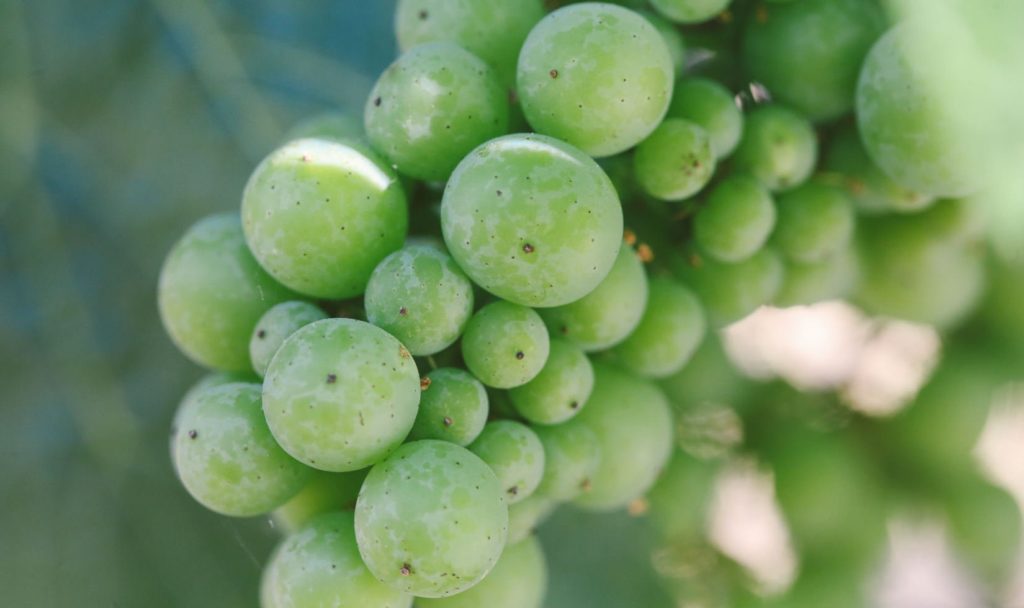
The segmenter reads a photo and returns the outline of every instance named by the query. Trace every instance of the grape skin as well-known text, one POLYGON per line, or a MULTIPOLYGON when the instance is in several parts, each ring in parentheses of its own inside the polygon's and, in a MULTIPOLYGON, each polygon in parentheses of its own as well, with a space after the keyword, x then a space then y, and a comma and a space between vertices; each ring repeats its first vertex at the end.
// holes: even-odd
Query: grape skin
POLYGON ((778 217, 772 237, 772 243, 783 254, 793 261, 808 263, 820 261, 835 254, 850 242, 855 226, 855 218, 853 204, 840 189, 812 181, 780 196, 777 201, 778 217))
POLYGON ((509 506, 509 526, 508 541, 509 545, 518 543, 527 538, 552 514, 559 504, 554 500, 535 492, 534 494, 521 501, 509 506))
POLYGON ((568 501, 588 491, 591 486, 591 479, 600 465, 602 456, 601 449, 597 436, 590 428, 576 421, 572 421, 559 425, 533 427, 543 446, 545 457, 545 466, 543 476, 536 493, 547 498, 559 501, 568 501))
POLYGON ((782 307, 812 304, 823 301, 847 298, 855 293, 860 277, 860 269, 858 257, 854 247, 849 246, 821 261, 805 263, 791 261, 786 263, 783 284, 773 303, 782 307))
POLYGON ((287 133, 283 139, 283 143, 305 138, 326 139, 344 142, 364 138, 363 122, 347 114, 335 112, 326 112, 311 116, 295 124, 287 133))
POLYGON ((706 323, 703 307, 691 290, 669 277, 654 277, 650 283, 650 293, 646 310, 640 324, 628 338, 616 347, 613 352, 622 366, 641 376, 656 378, 662 378, 673 374, 683 367, 702 341, 706 330, 706 323))
POLYGON ((260 377, 264 376, 272 358, 286 338, 303 326, 328 316, 315 305, 302 301, 291 301, 277 304, 266 312, 260 319, 253 330, 249 344, 249 350, 253 368, 260 377))
POLYGON ((471 319, 462 338, 462 352, 465 363, 470 372, 483 383, 494 388, 510 388, 524 384, 540 373, 549 356, 550 342, 546 328, 536 312, 526 307, 502 301, 496 301, 480 309, 471 319))
POLYGON ((675 260, 673 265, 680 280, 694 291, 704 306, 712 327, 719 328, 743 318, 760 306, 771 302, 781 287, 785 271, 781 257, 772 249, 766 247, 742 262, 730 264, 716 262, 709 258, 702 258, 695 254, 675 260))
POLYGON ((286 534, 294 533, 314 518, 322 514, 342 510, 353 511, 358 493, 369 469, 363 469, 358 471, 339 473, 332 473, 314 470, 309 480, 299 492, 287 502, 276 509, 271 514, 272 524, 286 534))
POLYGON ((455 596, 437 599, 422 599, 416 601, 419 608, 541 608, 547 585, 547 565, 542 548, 536 537, 529 537, 519 542, 508 545, 492 571, 476 586, 455 596))
POLYGON ((593 369, 587 356, 576 346, 564 339, 551 339, 548 358, 539 374, 527 383, 509 390, 509 396, 517 412, 527 420, 536 424, 559 424, 575 416, 583 407, 589 397, 593 387, 593 369))
POLYGON ((543 447, 535 432, 525 425, 511 420, 497 420, 487 424, 482 432, 474 442, 468 446, 469 450, 477 455, 493 469, 504 492, 505 499, 508 504, 514 504, 530 496, 538 486, 544 473, 545 455, 543 447))
POLYGON ((695 123, 680 118, 669 118, 660 124, 637 148, 634 154, 634 170, 637 181, 647 194, 661 200, 680 201, 698 193, 711 178, 715 170, 716 159, 712 151, 710 137, 704 129, 695 123))
POLYGON ((776 224, 776 207, 772 196, 757 180, 745 175, 733 175, 716 185, 697 214, 694 223, 694 239, 701 250, 719 261, 736 263, 747 259, 764 245, 776 224))
POLYGON ((746 115, 742 138, 732 157, 735 170, 748 173, 760 180, 771 192, 782 192, 797 187, 809 177, 816 163, 818 151, 817 139, 813 126, 803 117, 780 104, 758 107, 746 115))
POLYGON ((715 80, 697 77, 685 77, 676 82, 671 102, 667 113, 668 117, 686 119, 699 125, 708 133, 715 156, 719 160, 728 156, 738 146, 743 130, 743 115, 729 90, 715 80))
POLYGON ((725 10, 732 0, 651 0, 651 4, 660 14, 677 23, 687 24, 698 23, 709 20, 725 10))
POLYGON ((445 440, 465 447, 479 436, 486 423, 489 411, 489 399, 484 386, 468 372, 455 368, 440 368, 427 373, 426 378, 429 382, 423 390, 417 417, 409 436, 409 440, 428 439, 445 440))

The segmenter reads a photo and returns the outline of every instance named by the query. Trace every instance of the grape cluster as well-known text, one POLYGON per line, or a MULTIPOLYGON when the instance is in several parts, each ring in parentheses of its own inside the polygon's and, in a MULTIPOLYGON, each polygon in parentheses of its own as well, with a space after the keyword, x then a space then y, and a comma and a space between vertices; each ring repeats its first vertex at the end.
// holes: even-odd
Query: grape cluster
MULTIPOLYGON (((934 62, 913 62, 904 51, 912 24, 891 25, 873 0, 652 0, 650 9, 591 2, 552 8, 537 0, 400 0, 395 21, 401 56, 383 72, 367 99, 362 123, 345 116, 316 117, 297 128, 255 168, 242 195, 241 212, 201 219, 172 248, 159 278, 159 309, 168 334, 186 356, 213 371, 182 399, 171 436, 172 463, 185 488, 206 508, 230 516, 270 515, 287 536, 267 564, 260 594, 264 608, 329 606, 376 608, 423 607, 539 607, 548 580, 544 555, 532 532, 560 503, 596 511, 643 510, 666 539, 690 535, 700 520, 714 465, 686 453, 677 412, 702 399, 702 386, 728 392, 731 379, 719 382, 715 331, 768 304, 787 306, 851 297, 872 311, 951 327, 973 309, 985 277, 976 212, 966 197, 980 188, 970 146, 942 130, 946 108, 933 102, 934 62)), ((793 516, 795 537, 817 547, 844 544, 834 511, 876 521, 850 447, 825 443, 818 462, 800 462, 773 436, 781 503, 793 516), (851 476, 809 496, 798 494, 802 477, 851 476)))

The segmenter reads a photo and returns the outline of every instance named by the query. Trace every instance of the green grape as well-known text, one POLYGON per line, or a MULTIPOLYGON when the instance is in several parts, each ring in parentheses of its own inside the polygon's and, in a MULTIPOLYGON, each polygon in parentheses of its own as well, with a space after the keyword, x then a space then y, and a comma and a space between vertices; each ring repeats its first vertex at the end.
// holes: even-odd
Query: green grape
POLYGON ((462 352, 465 363, 470 372, 486 385, 496 388, 510 388, 524 384, 539 374, 549 356, 550 342, 546 328, 536 312, 524 306, 502 301, 496 301, 480 309, 471 319, 467 326, 462 339, 462 352))
POLYGON ((508 541, 509 545, 518 543, 529 537, 553 512, 557 506, 557 502, 536 492, 523 500, 509 506, 509 526, 508 541))
POLYGON ((973 479, 966 483, 961 482, 952 486, 945 503, 951 537, 959 552, 978 573, 993 584, 999 585, 1006 581, 1013 571, 1013 565, 1019 553, 1022 527, 1020 510, 1013 496, 1003 489, 978 479, 973 479))
POLYGON ((427 181, 445 181, 462 158, 479 144, 505 133, 508 125, 508 103, 506 95, 495 74, 485 62, 451 42, 435 42, 414 47, 407 51, 382 74, 370 94, 365 110, 365 128, 370 142, 404 174, 427 181))
POLYGON ((704 337, 706 329, 706 320, 702 306, 693 292, 673 279, 666 277, 654 277, 650 282, 650 294, 644 315, 639 325, 625 341, 615 347, 613 352, 621 365, 639 375, 656 378, 666 377, 680 370, 688 361, 704 337))
POLYGON ((343 473, 332 473, 315 470, 302 490, 287 502, 272 512, 272 523, 286 534, 294 533, 315 517, 325 513, 342 510, 353 511, 359 491, 369 469, 343 473))
POLYGON ((715 157, 721 159, 729 155, 739 143, 743 129, 743 115, 729 90, 715 80, 698 77, 686 77, 676 82, 671 102, 667 113, 668 117, 686 119, 701 126, 708 134, 715 157))
POLYGON ((523 424, 508 420, 498 420, 487 424, 474 442, 469 445, 468 449, 477 455, 493 469, 504 492, 506 501, 511 505, 531 495, 536 489, 544 473, 545 455, 543 447, 535 432, 523 424))
POLYGON ((508 545, 504 550, 493 570, 477 585, 457 595, 445 598, 433 599, 426 598, 417 600, 416 605, 420 608, 541 608, 547 587, 547 564, 541 545, 534 536, 520 542, 508 545))
POLYGON ((677 201, 687 198, 699 192, 714 174, 716 160, 712 150, 709 134, 697 124, 680 118, 667 118, 637 148, 634 155, 634 166, 637 182, 650 195, 660 200, 677 201))
POLYGON ((375 269, 367 285, 364 302, 368 321, 389 332, 402 342, 414 356, 422 356, 434 354, 448 347, 457 340, 473 312, 474 297, 472 284, 462 271, 446 253, 432 246, 409 246, 389 255, 375 269))
POLYGON ((747 21, 742 43, 744 63, 751 77, 766 86, 775 98, 802 113, 813 122, 829 121, 852 110, 858 74, 864 58, 874 42, 886 28, 884 13, 876 3, 859 0, 803 0, 788 4, 766 8, 747 21))
MULTIPOLYGON (((964 196, 976 190, 984 183, 986 154, 964 135, 978 136, 985 133, 984 120, 962 95, 976 95, 984 85, 966 78, 965 63, 971 59, 954 40, 948 41, 950 48, 915 48, 915 31, 909 22, 890 30, 877 41, 864 61, 856 91, 856 112, 859 130, 865 149, 877 166, 900 185, 917 192, 939 196, 964 196)), ((966 71, 976 70, 978 64, 966 71)))
POLYGON ((556 306, 575 301, 593 290, 613 266, 622 234, 622 211, 614 187, 599 166, 577 149, 548 137, 533 134, 504 136, 480 146, 460 163, 446 186, 441 209, 441 222, 446 245, 460 267, 480 286, 503 299, 529 306, 556 306))
POLYGON ((438 41, 450 41, 458 44, 490 64, 497 73, 506 88, 513 88, 515 84, 517 58, 523 43, 532 27, 545 16, 542 0, 400 0, 395 12, 395 30, 400 50, 405 51, 416 45, 438 41))
POLYGON ((771 194, 754 178, 744 175, 733 175, 716 185, 697 214, 694 221, 694 238, 701 251, 721 262, 740 262, 757 252, 766 242, 776 224, 776 208, 771 194))
POLYGON ((840 189, 815 181, 811 181, 779 196, 777 202, 777 218, 772 238, 773 245, 784 255, 793 261, 807 263, 820 261, 835 254, 849 244, 855 227, 855 215, 852 203, 840 189))
POLYGON ((165 329, 177 347, 192 360, 205 366, 228 371, 242 372, 251 370, 248 341, 254 326, 262 314, 274 305, 295 296, 280 285, 261 268, 246 247, 239 219, 234 213, 207 217, 194 224, 169 252, 160 273, 158 291, 159 312, 165 329))
POLYGON ((479 436, 487 420, 489 409, 489 399, 484 386, 468 372, 454 368, 438 368, 425 375, 428 382, 422 392, 417 417, 409 435, 409 439, 441 439, 463 446, 468 445, 479 436))
POLYGON ((727 8, 732 0, 650 0, 654 9, 667 18, 677 23, 691 24, 710 20, 727 8))
POLYGON ((327 112, 311 116, 294 125, 287 133, 283 140, 287 142, 307 138, 325 139, 344 142, 350 140, 362 138, 364 135, 362 122, 349 115, 335 112, 327 112))
POLYGON ((759 307, 772 301, 781 287, 784 277, 784 267, 781 257, 771 248, 765 248, 742 262, 731 264, 721 263, 694 255, 677 262, 675 268, 680 279, 697 294, 708 316, 711 327, 719 328, 743 318, 759 307))
POLYGON ((661 36, 664 43, 669 52, 674 70, 676 74, 681 73, 685 69, 686 53, 685 41, 681 32, 677 29, 675 25, 657 13, 640 8, 635 10, 652 24, 661 36))
POLYGON ((622 341, 634 330, 639 323, 646 306, 648 295, 647 276, 643 264, 630 246, 624 243, 620 247, 619 253, 610 271, 594 290, 572 303, 557 307, 540 309, 540 313, 552 335, 558 335, 574 343, 587 352, 604 350, 622 341))
POLYGON ((267 311, 258 321, 252 333, 249 344, 249 350, 253 368, 260 377, 264 376, 272 358, 286 338, 303 326, 318 320, 328 317, 318 306, 302 301, 290 301, 278 304, 267 311))
POLYGON ((664 472, 647 495, 649 507, 648 517, 655 530, 665 539, 683 541, 703 538, 706 534, 714 487, 720 467, 718 462, 698 460, 677 448, 664 472))
POLYGON ((536 493, 556 501, 569 501, 590 489, 592 476, 597 472, 602 457, 601 448, 597 436, 590 428, 579 422, 574 421, 558 425, 533 428, 544 447, 545 465, 542 479, 536 493))
POLYGON ((411 608, 413 598, 376 580, 361 560, 355 537, 353 515, 347 511, 320 515, 289 536, 274 552, 263 575, 266 601, 263 608, 304 608, 321 607, 342 608, 411 608))
POLYGON ((286 144, 265 158, 249 179, 243 195, 242 216, 246 239, 255 257, 270 274, 287 286, 309 296, 336 299, 351 297, 362 293, 373 269, 381 259, 401 246, 406 235, 408 219, 405 196, 395 173, 390 167, 359 144, 312 139, 301 139, 286 144))
POLYGON ((382 459, 402 442, 414 423, 420 397, 420 378, 411 355, 400 342, 383 330, 364 322, 351 319, 325 319, 305 326, 287 338, 268 368, 263 390, 263 408, 270 428, 280 445, 295 458, 317 469, 340 472, 362 469, 382 459))
POLYGON ((931 220, 944 213, 944 208, 951 201, 940 201, 927 210, 911 216, 894 215, 862 219, 858 237, 858 249, 863 276, 855 299, 871 312, 935 325, 941 328, 948 328, 963 320, 973 309, 983 292, 985 277, 982 250, 963 244, 939 231, 931 220))
POLYGON ((624 8, 604 3, 584 3, 556 10, 535 26, 526 39, 519 57, 517 82, 524 114, 535 131, 564 140, 595 157, 612 155, 632 147, 647 137, 663 118, 671 97, 674 71, 670 53, 657 29, 639 14, 624 8))
POLYGON ((824 169, 841 175, 843 186, 861 213, 876 214, 892 211, 905 212, 918 211, 930 205, 935 200, 933 196, 917 192, 898 184, 878 168, 870 158, 864 148, 855 126, 851 125, 843 128, 832 136, 825 156, 824 169))
POLYGON ((355 526, 360 553, 367 566, 377 579, 391 587, 421 597, 444 597, 464 591, 479 582, 497 562, 505 545, 508 527, 508 509, 498 479, 488 465, 466 449, 445 441, 424 440, 404 444, 390 456, 373 467, 364 483, 356 505, 355 526))
POLYGON ((184 486, 196 500, 211 510, 229 516, 252 516, 268 512, 284 503, 299 492, 310 476, 311 470, 293 459, 275 443, 260 409, 260 388, 258 384, 232 383, 206 388, 182 404, 183 410, 178 414, 172 453, 176 470, 184 486))
POLYGON ((746 115, 742 137, 732 159, 736 170, 749 173, 760 181, 772 192, 786 191, 803 183, 810 175, 817 161, 818 147, 816 135, 812 126, 805 118, 782 106, 775 104, 757 108, 746 115))
POLYGON ((749 384, 730 361, 716 333, 710 332, 689 362, 682 370, 658 383, 678 411, 690 411, 707 403, 716 404, 735 405, 744 398, 749 388, 749 384))
POLYGON ((775 305, 783 307, 812 304, 828 300, 846 298, 855 292, 860 278, 860 267, 855 248, 849 246, 821 261, 807 263, 790 261, 786 262, 783 283, 774 300, 775 305))
POLYGON ((207 389, 233 383, 259 383, 259 378, 250 372, 213 372, 205 375, 188 389, 179 404, 171 423, 169 443, 172 464, 177 475, 176 466, 175 448, 177 434, 183 414, 191 409, 190 403, 207 389))
POLYGON ((516 410, 522 417, 535 424, 556 424, 566 421, 577 414, 589 398, 593 385, 593 369, 587 356, 576 346, 564 339, 551 339, 548 360, 538 375, 523 385, 510 389, 509 396, 516 410))
POLYGON ((606 511, 622 508, 649 490, 668 461, 671 454, 673 429, 671 412, 665 395, 654 385, 608 365, 595 363, 595 385, 593 393, 587 405, 576 419, 593 431, 598 439, 602 456, 600 465, 592 477, 591 489, 575 499, 575 504, 589 510, 606 511))

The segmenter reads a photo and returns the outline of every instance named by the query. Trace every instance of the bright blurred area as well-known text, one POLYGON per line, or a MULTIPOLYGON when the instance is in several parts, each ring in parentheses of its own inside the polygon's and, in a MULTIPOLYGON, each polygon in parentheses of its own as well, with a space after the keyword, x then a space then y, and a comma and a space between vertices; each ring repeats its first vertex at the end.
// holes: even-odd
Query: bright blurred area
MULTIPOLYGON (((0 606, 41 608, 71 606, 255 606, 260 568, 279 536, 266 519, 230 519, 205 511, 182 490, 171 469, 166 446, 171 417, 182 394, 202 373, 175 350, 160 325, 155 302, 157 272, 169 247, 198 217, 236 208, 250 170, 300 118, 331 109, 359 115, 371 84, 396 54, 391 18, 395 2, 348 0, 8 0, 0 3, 0 530, 0 606)), ((1024 270, 1019 180, 993 181, 993 235, 986 240, 989 283, 973 313, 948 334, 921 323, 871 316, 855 305, 836 301, 787 309, 763 308, 710 340, 687 370, 662 384, 677 407, 682 455, 693 469, 690 499, 672 507, 695 521, 682 523, 637 504, 632 514, 594 515, 563 508, 540 531, 551 571, 548 605, 553 608, 712 607, 737 579, 764 596, 784 594, 809 568, 813 585, 867 587, 871 606, 886 608, 964 608, 1024 605, 1024 561, 1019 554, 1019 518, 1000 528, 1007 492, 1017 510, 1024 501, 1024 270), (847 540, 873 518, 881 518, 883 554, 856 546, 841 556, 800 555, 807 538, 847 540), (659 541, 645 518, 698 529, 659 541), (837 508, 810 514, 795 528, 788 524, 793 504, 837 508)), ((1019 80, 993 92, 1000 104, 1019 103, 1023 90, 1019 80)), ((1013 150, 999 161, 1021 160, 1020 125, 1008 125, 1013 150)))

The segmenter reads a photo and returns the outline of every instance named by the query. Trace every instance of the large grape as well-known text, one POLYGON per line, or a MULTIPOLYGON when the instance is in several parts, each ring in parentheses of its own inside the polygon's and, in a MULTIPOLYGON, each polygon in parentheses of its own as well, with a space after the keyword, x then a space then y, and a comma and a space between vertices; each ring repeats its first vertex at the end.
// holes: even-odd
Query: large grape
POLYGON ((716 162, 708 133, 697 124, 680 118, 669 118, 660 124, 637 148, 634 154, 634 170, 637 181, 647 194, 661 200, 679 201, 689 197, 700 191, 713 175, 716 162))
POLYGON ((613 185, 597 164, 574 147, 542 135, 510 135, 490 141, 475 150, 460 163, 445 188, 440 216, 446 245, 461 268, 481 287, 507 300, 529 306, 558 306, 581 298, 597 286, 613 265, 622 233, 622 211, 613 185))
POLYGON ((376 580, 363 563, 356 545, 353 514, 349 512, 336 512, 318 516, 291 535, 275 550, 264 573, 265 608, 408 608, 413 604, 411 596, 391 588, 376 580))
POLYGON ((651 4, 658 12, 674 22, 687 24, 703 22, 709 20, 726 9, 732 0, 651 0, 651 4))
POLYGON ((293 298, 294 294, 280 285, 259 266, 246 246, 238 216, 233 213, 206 217, 193 225, 171 250, 161 270, 158 288, 158 305, 164 327, 178 348, 191 359, 205 366, 230 371, 242 372, 251 370, 248 343, 253 327, 264 312, 275 304, 293 298))
POLYGON ((773 245, 790 260, 807 263, 820 261, 837 253, 849 244, 856 223, 853 205, 842 190, 819 182, 811 181, 789 192, 782 194, 777 201, 778 216, 772 238, 773 245))
POLYGON ((677 81, 667 115, 671 117, 686 119, 699 125, 707 132, 716 158, 721 159, 729 155, 739 143, 743 128, 743 115, 729 90, 714 80, 697 77, 687 77, 677 81))
POLYGON ((646 310, 640 324, 626 340, 615 347, 613 352, 624 367, 642 376, 658 378, 669 376, 683 367, 699 345, 705 334, 706 320, 702 306, 693 292, 673 279, 666 277, 654 277, 650 283, 650 293, 646 310))
POLYGON ((492 571, 478 584, 472 588, 457 595, 445 598, 417 600, 417 607, 425 608, 540 608, 545 595, 547 583, 547 566, 542 547, 536 537, 528 537, 520 542, 508 545, 492 571))
POLYGON ((552 426, 537 427, 533 428, 544 447, 545 463, 543 476, 536 494, 558 501, 570 500, 590 490, 592 484, 591 479, 597 471, 602 457, 601 446, 595 433, 588 427, 577 421, 571 421, 566 423, 552 426))
POLYGON ((595 364, 595 388, 588 403, 577 419, 594 432, 598 439, 602 456, 600 465, 591 479, 591 490, 575 498, 575 504, 587 509, 604 511, 622 508, 649 489, 667 463, 671 453, 673 429, 671 412, 666 397, 655 385, 605 364, 595 364))
POLYGON ((702 251, 722 262, 738 262, 748 258, 764 245, 776 224, 776 208, 771 194, 756 180, 746 175, 734 175, 720 182, 709 194, 703 206, 698 212, 694 221, 694 240, 702 251))
POLYGON ((211 510, 230 516, 252 516, 268 512, 286 502, 302 488, 311 474, 310 469, 293 459, 277 445, 267 426, 260 407, 260 386, 255 384, 233 383, 204 389, 186 402, 178 416, 172 453, 179 478, 195 499, 211 510))
POLYGON ((680 279, 695 292, 703 305, 712 327, 723 327, 748 315, 760 306, 767 304, 775 297, 782 285, 785 269, 780 255, 770 248, 764 248, 743 262, 732 264, 720 263, 695 254, 680 259, 673 265, 680 279))
POLYGON ((404 51, 422 43, 440 41, 452 41, 489 63, 497 73, 505 87, 514 87, 517 61, 520 50, 530 30, 545 15, 542 0, 400 0, 395 12, 395 29, 400 49, 404 51))
POLYGON ((546 327, 536 312, 526 307, 498 300, 482 308, 471 319, 462 338, 462 353, 467 367, 482 383, 495 388, 510 388, 524 384, 534 378, 542 369, 549 355, 550 342, 546 327))
POLYGON ((534 130, 566 141, 595 157, 608 156, 628 149, 647 137, 661 121, 670 101, 674 77, 672 58, 659 32, 642 16, 625 8, 603 3, 584 3, 559 9, 545 17, 529 34, 519 57, 517 82, 524 112, 534 130))
POLYGON ((326 314, 318 306, 302 301, 291 301, 278 304, 267 311, 256 324, 249 342, 249 351, 254 369, 261 378, 265 374, 270 361, 285 339, 300 328, 312 322, 326 318, 326 314))
POLYGON ((544 473, 545 461, 545 453, 542 445, 535 432, 525 425, 511 420, 498 420, 487 424, 483 431, 468 449, 477 455, 493 469, 504 492, 506 501, 511 505, 530 496, 538 486, 544 473))
POLYGON ((412 245, 391 254, 377 266, 370 278, 364 299, 368 321, 389 332, 402 342, 413 355, 422 356, 437 353, 456 341, 472 314, 474 299, 472 284, 462 271, 447 254, 434 247, 423 245, 412 245))
POLYGON ((508 527, 508 511, 499 482, 489 466, 466 449, 444 441, 423 440, 405 444, 390 456, 373 467, 364 484, 356 505, 355 525, 360 554, 374 576, 389 586, 422 597, 444 597, 464 591, 479 582, 497 562, 505 545, 508 527))
POLYGON ((831 120, 848 112, 853 108, 854 93, 861 64, 871 46, 885 29, 885 18, 879 6, 874 2, 861 0, 802 0, 797 2, 767 8, 748 21, 743 38, 743 59, 751 77, 766 86, 775 98, 798 110, 814 122, 831 120))
POLYGON ((817 161, 818 147, 816 135, 812 126, 805 118, 783 106, 774 104, 757 108, 746 115, 742 138, 732 157, 735 169, 749 173, 761 181, 769 190, 776 192, 789 190, 803 183, 810 175, 817 161))
POLYGON ((421 397, 418 414, 409 435, 409 439, 441 439, 463 446, 470 444, 482 431, 486 423, 489 411, 488 395, 483 385, 468 372, 455 368, 439 368, 428 373, 421 397))
POLYGON ((375 265, 388 254, 401 246, 406 235, 408 220, 405 195, 393 169, 362 145, 315 139, 300 139, 287 144, 270 154, 256 169, 248 181, 243 195, 242 216, 246 240, 256 258, 268 272, 286 286, 306 295, 323 298, 344 298, 361 294, 375 265))
POLYGON ((365 128, 370 142, 404 174, 424 180, 443 181, 467 153, 481 143, 506 132, 508 121, 508 103, 506 94, 490 67, 471 53, 450 42, 437 42, 414 47, 406 52, 382 74, 371 92, 365 108, 365 128))
POLYGON ((287 502, 273 511, 272 516, 273 524, 289 534, 295 532, 313 518, 324 513, 342 510, 353 511, 359 491, 369 469, 363 469, 358 471, 339 473, 332 473, 315 470, 302 490, 287 502))
POLYGON ((395 338, 373 325, 352 319, 325 319, 303 327, 286 340, 271 362, 264 384, 263 407, 270 428, 281 446, 296 458, 315 468, 331 471, 354 471, 375 463, 396 448, 406 436, 414 423, 421 391, 419 375, 411 354, 395 338))
POLYGON ((629 245, 623 243, 612 268, 595 289, 580 299, 562 306, 540 309, 540 313, 552 335, 564 337, 588 352, 603 350, 620 342, 633 331, 639 323, 645 309, 648 295, 648 285, 646 272, 636 253, 629 245))
POLYGON ((531 422, 538 424, 558 424, 576 415, 587 401, 593 387, 593 369, 588 358, 578 347, 563 339, 551 339, 548 358, 540 373, 526 384, 510 389, 509 396, 517 412, 531 422))

